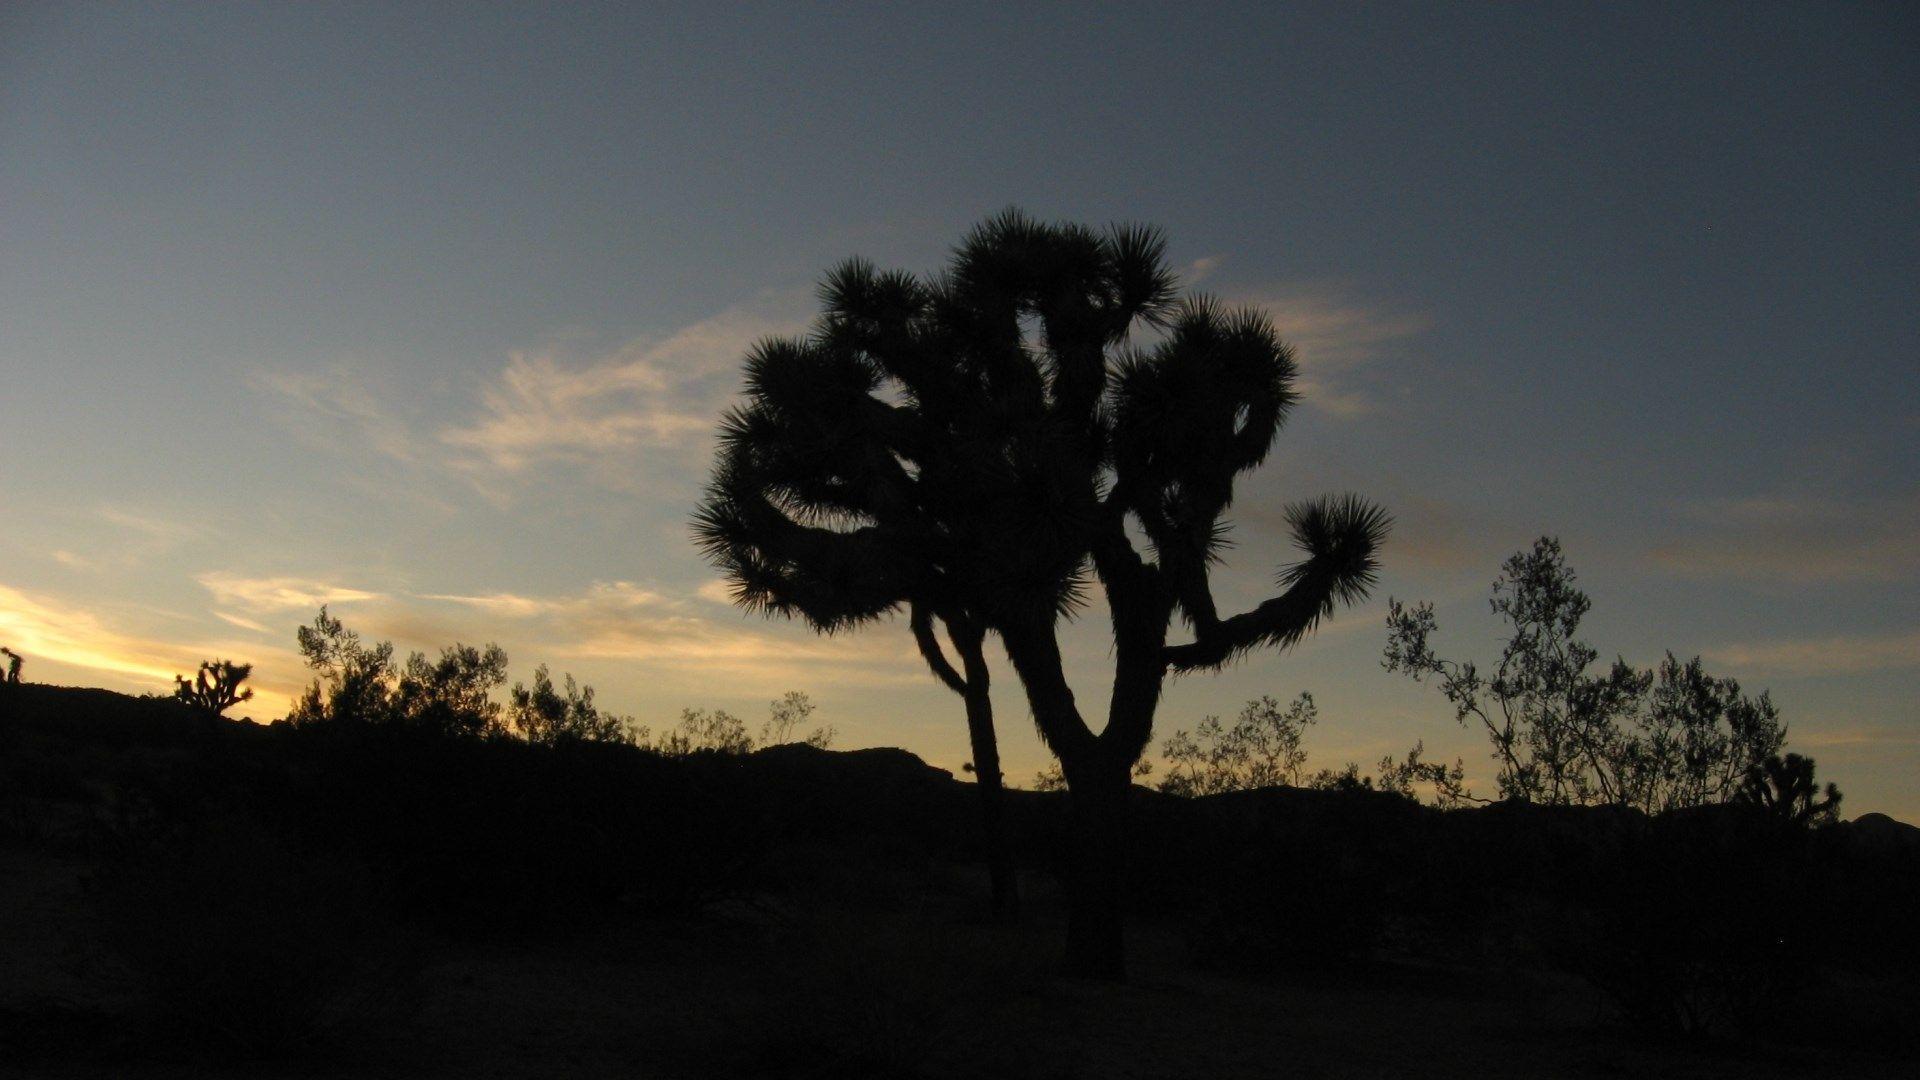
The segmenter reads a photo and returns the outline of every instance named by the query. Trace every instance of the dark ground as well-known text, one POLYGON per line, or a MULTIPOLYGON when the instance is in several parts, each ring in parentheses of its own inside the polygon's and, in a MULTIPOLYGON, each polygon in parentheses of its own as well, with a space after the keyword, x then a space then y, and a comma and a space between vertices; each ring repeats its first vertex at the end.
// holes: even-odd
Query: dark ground
MULTIPOLYGON (((239 739, 250 762, 271 736, 254 730, 209 736, 189 718, 164 738, 111 721, 63 723, 14 711, 7 743, 10 834, 0 842, 0 1077, 229 1077, 1220 1077, 1904 1077, 1914 1075, 1912 974, 1825 963, 1779 1029, 1674 1037, 1625 1022, 1613 997, 1526 949, 1410 946, 1397 915, 1364 946, 1245 966, 1202 964, 1210 925, 1191 917, 1192 893, 1149 888, 1133 927, 1131 983, 1119 987, 1057 977, 1062 905, 1043 853, 1026 852, 1027 917, 1015 928, 984 925, 984 872, 953 839, 970 819, 969 789, 897 752, 794 757, 754 783, 789 803, 833 773, 834 795, 807 802, 808 829, 769 832, 748 881, 678 910, 621 906, 489 933, 415 917, 389 925, 329 919, 359 901, 271 843, 236 833, 212 866, 126 854, 124 778, 201 760, 203 738, 239 739), (222 980, 176 992, 196 1001, 187 1031, 152 973, 173 960, 222 980), (349 976, 325 976, 332 953, 361 958, 349 976), (889 809, 907 827, 845 827, 889 809), (159 954, 116 946, 131 925, 159 954), (297 995, 308 982, 333 988, 312 1002, 297 995), (253 1037, 290 1017, 285 1033, 253 1037)), ((1526 938, 1516 906, 1476 922, 1473 939, 1526 938)), ((164 710, 94 699, 145 724, 174 724, 164 710)), ((1048 801, 1029 799, 1022 828, 1045 834, 1048 801)), ((546 795, 497 791, 521 819, 546 795)), ((1322 874, 1263 876, 1309 896, 1322 874)), ((1327 924, 1319 914, 1288 930, 1303 941, 1327 924)), ((1157 827, 1181 836, 1199 819, 1172 817, 1157 827)), ((1322 910, 1276 893, 1276 909, 1322 910)))

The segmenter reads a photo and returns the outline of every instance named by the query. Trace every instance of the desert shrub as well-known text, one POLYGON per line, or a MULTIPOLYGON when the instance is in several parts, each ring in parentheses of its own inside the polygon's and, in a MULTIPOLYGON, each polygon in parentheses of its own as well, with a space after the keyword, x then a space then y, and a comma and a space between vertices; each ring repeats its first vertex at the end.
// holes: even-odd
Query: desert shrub
POLYGON ((838 732, 830 725, 816 728, 802 736, 798 735, 817 708, 808 695, 801 691, 788 691, 779 699, 769 703, 769 717, 762 727, 758 743, 761 748, 791 744, 796 742, 822 749, 829 748, 838 732))
POLYGON ((150 1038, 167 1048, 198 1055, 237 1056, 276 1055, 296 1051, 342 1029, 363 1027, 390 1016, 410 1001, 413 954, 392 929, 366 873, 342 860, 304 858, 252 825, 225 822, 123 855, 93 882, 91 890, 105 952, 134 992, 150 1038))
POLYGON ((1825 952, 1833 901, 1814 865, 1805 833, 1743 808, 1727 806, 1673 814, 1651 821, 1641 836, 1597 859, 1580 895, 1565 907, 1560 932, 1547 942, 1549 957, 1601 989, 1625 1021, 1647 1030, 1690 1037, 1777 1032, 1792 1026, 1821 989, 1819 959, 1825 952))
POLYGON ((1187 925, 1187 941, 1194 961, 1203 967, 1252 974, 1344 964, 1380 946, 1391 916, 1404 905, 1406 889, 1418 879, 1410 858, 1418 815, 1430 813, 1408 800, 1368 789, 1347 792, 1254 792, 1222 797, 1186 824, 1186 839, 1166 867, 1187 925))
POLYGON ((1317 721, 1317 710, 1310 694, 1303 693, 1285 709, 1270 695, 1247 702, 1231 726, 1224 725, 1218 716, 1208 715, 1199 722, 1194 735, 1182 728, 1166 741, 1161 751, 1169 767, 1158 787, 1162 792, 1190 797, 1284 785, 1299 786, 1303 777, 1307 754, 1302 745, 1305 729, 1317 721))
POLYGON ((496 644, 481 648, 460 643, 443 649, 437 662, 416 651, 396 666, 391 642, 368 644, 322 606, 312 626, 299 627, 297 637, 304 660, 318 677, 294 704, 285 722, 294 728, 399 728, 445 737, 485 738, 505 734, 501 706, 491 695, 506 682, 507 654, 496 644))
POLYGON ((658 753, 672 757, 685 757, 696 753, 707 752, 723 755, 745 755, 754 749, 753 738, 747 731, 744 721, 724 710, 710 710, 686 707, 682 712, 679 724, 662 735, 651 747, 658 753))
POLYGON ((668 757, 682 758, 698 754, 741 756, 761 749, 798 744, 824 749, 829 748, 838 733, 831 725, 815 728, 803 736, 796 738, 816 709, 808 695, 799 691, 789 691, 780 699, 770 702, 768 720, 763 724, 757 741, 748 731, 745 721, 723 709, 684 708, 679 723, 654 740, 647 741, 642 730, 641 743, 655 752, 668 757))
MULTIPOLYGON (((1656 670, 1638 670, 1619 658, 1609 668, 1596 668, 1599 652, 1575 636, 1592 600, 1575 586, 1576 578, 1555 538, 1540 537, 1529 552, 1517 552, 1506 561, 1492 589, 1491 608, 1510 625, 1512 633, 1490 675, 1473 662, 1443 659, 1432 646, 1439 629, 1431 604, 1408 606, 1390 598, 1384 667, 1438 687, 1460 724, 1484 729, 1493 747, 1500 798, 1560 805, 1621 805, 1653 813, 1725 802, 1736 795, 1750 769, 1781 750, 1787 731, 1767 692, 1748 697, 1735 679, 1710 676, 1698 656, 1684 663, 1669 652, 1656 670)), ((1456 797, 1473 798, 1456 785, 1456 797)))
POLYGON ((510 693, 508 717, 513 729, 520 737, 533 744, 551 746, 569 742, 605 742, 629 744, 645 741, 646 730, 635 726, 631 718, 605 712, 595 705, 593 687, 578 685, 571 674, 564 675, 563 689, 556 687, 545 664, 536 667, 532 688, 516 683, 510 693))
POLYGON ((634 911, 667 916, 686 915, 753 888, 769 835, 766 806, 743 791, 732 771, 739 762, 707 755, 675 760, 632 746, 580 740, 543 748, 514 740, 452 740, 404 732, 293 732, 292 767, 279 787, 258 794, 261 811, 308 846, 360 861, 390 890, 403 920, 439 932, 482 937, 534 936, 634 911))

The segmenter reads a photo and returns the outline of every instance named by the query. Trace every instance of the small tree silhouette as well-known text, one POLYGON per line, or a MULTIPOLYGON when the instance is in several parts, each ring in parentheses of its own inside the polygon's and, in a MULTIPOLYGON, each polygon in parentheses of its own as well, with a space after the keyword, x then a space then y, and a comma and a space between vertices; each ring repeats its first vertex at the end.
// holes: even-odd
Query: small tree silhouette
POLYGON ((1229 728, 1216 716, 1205 716, 1196 727, 1197 736, 1183 729, 1175 732, 1161 749, 1169 769, 1158 787, 1162 792, 1190 797, 1284 785, 1298 786, 1303 780, 1307 753, 1302 745, 1305 729, 1317 721, 1318 713, 1310 694, 1303 693, 1285 709, 1270 695, 1249 701, 1229 728))
POLYGON ((571 674, 564 675, 564 689, 555 687, 546 664, 536 667, 532 688, 516 683, 509 693, 508 718, 514 730, 532 744, 550 746, 573 742, 635 743, 643 733, 634 727, 630 718, 604 712, 595 705, 593 687, 578 685, 571 674))
POLYGON ((443 649, 437 662, 418 652, 411 654, 402 668, 396 670, 391 642, 367 645, 322 606, 312 626, 299 627, 297 636, 304 659, 318 675, 287 716, 290 726, 379 727, 453 737, 490 738, 505 735, 501 705, 491 696, 506 680, 507 655, 497 644, 480 647, 458 644, 443 649))
POLYGON ((0 680, 7 684, 16 684, 20 682, 20 674, 23 663, 23 658, 9 648, 0 646, 0 655, 5 655, 8 659, 4 676, 0 676, 0 680))
POLYGON ((761 748, 798 743, 825 749, 830 746, 837 733, 831 725, 814 729, 799 738, 795 737, 817 709, 807 694, 801 691, 788 691, 779 699, 769 703, 769 718, 762 726, 758 744, 761 748))
POLYGON ((1815 759, 1789 752, 1783 756, 1777 754, 1751 766, 1744 775, 1734 801, 1758 807, 1795 826, 1827 825, 1838 820, 1842 796, 1836 784, 1827 783, 1823 793, 1815 782, 1815 759))
POLYGON ((175 698, 190 706, 217 716, 234 705, 251 699, 254 695, 252 688, 242 688, 241 684, 252 675, 252 664, 238 664, 221 659, 202 662, 192 682, 183 676, 176 676, 175 698))
POLYGON ((1492 589, 1491 609, 1509 623, 1512 632, 1490 676, 1473 662, 1442 659, 1431 644, 1439 629, 1430 603, 1407 606, 1390 598, 1383 666, 1420 682, 1431 679, 1452 706, 1458 723, 1483 727, 1499 763, 1497 786, 1501 798, 1558 805, 1623 804, 1654 813, 1732 799, 1749 767, 1780 751, 1787 733, 1767 692, 1749 698, 1734 679, 1709 676, 1698 656, 1684 663, 1669 652, 1655 670, 1638 670, 1618 657, 1611 666, 1595 669, 1598 651, 1575 636, 1592 600, 1581 590, 1556 538, 1544 536, 1507 559, 1492 589))
POLYGON ((724 755, 746 755, 754 749, 753 739, 742 720, 723 709, 683 708, 678 726, 664 733, 658 741, 651 744, 651 749, 670 757, 685 757, 698 752, 709 752, 724 755))

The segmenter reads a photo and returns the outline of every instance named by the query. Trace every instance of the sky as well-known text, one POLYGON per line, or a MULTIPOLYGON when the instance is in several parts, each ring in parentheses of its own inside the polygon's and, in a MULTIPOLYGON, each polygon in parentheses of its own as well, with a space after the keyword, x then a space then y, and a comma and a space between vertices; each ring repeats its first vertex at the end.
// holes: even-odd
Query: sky
MULTIPOLYGON (((1649 666, 1669 650, 1773 695, 1797 748, 1846 791, 1845 810, 1920 818, 1920 392, 1920 12, 1903 4, 1478 5, 25 5, 0 6, 0 641, 27 655, 26 679, 155 692, 214 655, 256 663, 254 717, 272 719, 305 682, 293 634, 320 606, 402 651, 498 640, 522 680, 541 662, 598 687, 600 703, 661 729, 685 707, 725 708, 755 723, 784 690, 807 691, 845 745, 901 745, 955 772, 968 755, 960 702, 924 672, 901 620, 830 639, 738 612, 688 539, 718 416, 738 391, 741 356, 758 339, 805 329, 822 271, 850 255, 930 274, 970 225, 1009 205, 1051 220, 1159 225, 1188 289, 1265 308, 1299 352, 1304 396, 1263 471, 1242 480, 1233 549, 1215 581, 1224 609, 1257 604, 1291 554, 1280 512, 1288 501, 1352 489, 1397 517, 1377 592, 1298 648, 1170 684, 1158 736, 1261 695, 1316 697, 1311 766, 1369 763, 1421 741, 1490 788, 1488 749, 1433 690, 1380 669, 1387 598, 1435 602, 1442 655, 1491 661, 1501 639, 1486 596, 1502 560, 1540 535, 1558 536, 1594 606, 1581 632, 1603 655, 1649 666)), ((1020 783, 1048 763, 1003 656, 994 688, 1009 779, 1020 783)), ((1067 631, 1069 673, 1088 712, 1101 709, 1112 668, 1097 612, 1067 631)))

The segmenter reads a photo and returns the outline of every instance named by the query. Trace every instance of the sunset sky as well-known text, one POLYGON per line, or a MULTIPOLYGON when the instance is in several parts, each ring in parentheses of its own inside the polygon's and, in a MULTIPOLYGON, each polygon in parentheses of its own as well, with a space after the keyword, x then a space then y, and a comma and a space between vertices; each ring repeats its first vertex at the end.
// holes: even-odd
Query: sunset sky
MULTIPOLYGON (((1322 718, 1307 740, 1314 766, 1367 763, 1421 740, 1491 788, 1486 746, 1433 691, 1380 670, 1387 597, 1437 602, 1442 653, 1492 660, 1499 640, 1485 594, 1506 554, 1556 534, 1595 602, 1583 637, 1642 666, 1671 650, 1774 695, 1798 748, 1846 791, 1846 810, 1920 818, 1920 27, 1912 5, 1188 5, 513 7, 6 4, 0 22, 0 642, 27 655, 27 679, 155 692, 213 655, 257 663, 255 718, 277 717, 304 681, 293 633, 323 603, 360 632, 410 650, 498 640, 523 679, 542 661, 596 686, 603 704, 659 728, 696 704, 760 719, 782 690, 807 690, 847 745, 900 745, 955 771, 967 755, 959 702, 924 673, 902 621, 831 639, 736 612, 686 528, 744 352, 756 339, 805 327, 819 273, 847 255, 931 273, 970 224, 1008 205, 1051 219, 1158 224, 1190 288, 1265 307, 1301 352, 1305 401, 1236 503, 1236 544, 1216 586, 1225 608, 1257 603, 1290 555, 1279 511, 1287 501, 1350 488, 1382 502, 1398 518, 1378 592, 1299 648, 1171 684, 1159 735, 1262 694, 1314 693, 1322 718)), ((995 690, 1010 779, 1023 783, 1046 762, 1003 657, 995 690)), ((1069 635, 1082 706, 1100 708, 1112 670, 1097 613, 1069 635)))

